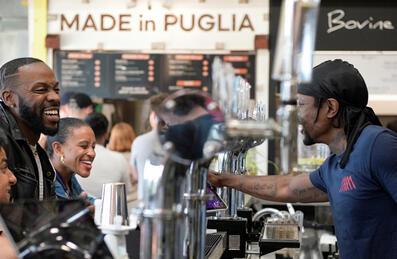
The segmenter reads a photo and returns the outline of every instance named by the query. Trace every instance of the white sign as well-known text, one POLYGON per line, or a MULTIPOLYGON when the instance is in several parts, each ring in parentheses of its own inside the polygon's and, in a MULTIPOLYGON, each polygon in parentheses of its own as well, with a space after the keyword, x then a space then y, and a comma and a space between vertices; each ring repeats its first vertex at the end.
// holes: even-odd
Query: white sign
POLYGON ((221 48, 228 50, 254 50, 254 35, 268 34, 268 6, 267 1, 254 1, 247 4, 240 4, 236 1, 231 2, 219 1, 218 5, 202 3, 198 4, 197 1, 187 1, 183 2, 173 1, 156 1, 149 9, 147 5, 139 5, 129 9, 127 4, 133 1, 112 1, 110 5, 108 1, 90 1, 87 5, 80 0, 63 1, 57 0, 49 0, 49 15, 48 34, 60 34, 62 49, 98 49, 150 50, 160 45, 163 50, 213 50, 221 48), (164 7, 161 2, 175 3, 171 6, 164 7))

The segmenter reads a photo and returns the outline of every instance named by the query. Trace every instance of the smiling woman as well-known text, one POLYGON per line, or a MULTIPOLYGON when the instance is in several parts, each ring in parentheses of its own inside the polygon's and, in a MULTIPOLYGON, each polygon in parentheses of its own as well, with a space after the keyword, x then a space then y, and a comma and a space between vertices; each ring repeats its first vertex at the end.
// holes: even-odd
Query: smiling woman
MULTIPOLYGON (((0 135, 0 203, 6 203, 10 202, 10 198, 11 186, 15 184, 17 180, 12 171, 8 167, 6 150, 7 146, 6 141, 4 135, 0 135)), ((2 230, 0 226, 0 258, 17 258, 16 253, 9 240, 2 234, 3 228, 2 230)))
POLYGON ((4 136, 0 136, 0 202, 2 203, 6 203, 10 202, 11 190, 11 186, 12 186, 17 182, 16 178, 11 170, 9 169, 7 161, 6 149, 7 145, 6 144, 6 140, 4 136))
POLYGON ((89 176, 92 166, 92 162, 95 157, 95 136, 90 126, 80 119, 74 118, 64 118, 60 120, 58 133, 55 135, 48 138, 48 152, 56 171, 56 179, 55 188, 57 197, 64 199, 72 199, 81 198, 86 199, 93 205, 94 198, 86 194, 82 189, 75 176, 75 173, 84 178, 89 176))

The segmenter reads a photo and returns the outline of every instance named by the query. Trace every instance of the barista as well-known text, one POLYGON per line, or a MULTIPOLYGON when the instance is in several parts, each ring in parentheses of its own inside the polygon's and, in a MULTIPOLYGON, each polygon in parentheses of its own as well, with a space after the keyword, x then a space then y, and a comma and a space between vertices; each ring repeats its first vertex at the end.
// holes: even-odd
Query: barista
POLYGON ((330 202, 332 209, 341 258, 397 258, 397 196, 397 148, 397 134, 380 126, 380 122, 371 108, 367 107, 368 91, 365 82, 358 70, 348 63, 341 60, 325 61, 314 68, 312 83, 298 86, 298 119, 303 128, 304 144, 324 143, 328 145, 332 153, 320 167, 310 174, 266 176, 254 176, 223 174, 219 175, 209 174, 209 181, 214 185, 231 187, 263 199, 284 202, 330 202))

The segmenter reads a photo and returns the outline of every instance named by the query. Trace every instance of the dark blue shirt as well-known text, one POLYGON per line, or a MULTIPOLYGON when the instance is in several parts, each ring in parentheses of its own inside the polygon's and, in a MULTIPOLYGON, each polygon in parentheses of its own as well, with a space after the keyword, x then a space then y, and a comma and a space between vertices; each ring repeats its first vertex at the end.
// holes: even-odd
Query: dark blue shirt
POLYGON ((348 162, 344 169, 339 168, 340 155, 331 155, 319 169, 309 174, 312 184, 323 191, 327 192, 332 209, 337 238, 341 257, 346 259, 355 258, 397 258, 397 136, 394 132, 378 126, 367 126, 362 132, 354 146, 348 162))

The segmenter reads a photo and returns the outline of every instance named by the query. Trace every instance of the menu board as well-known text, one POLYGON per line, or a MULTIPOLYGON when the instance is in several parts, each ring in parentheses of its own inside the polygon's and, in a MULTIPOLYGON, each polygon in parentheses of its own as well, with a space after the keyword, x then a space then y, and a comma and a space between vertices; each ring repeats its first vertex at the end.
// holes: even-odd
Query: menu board
POLYGON ((150 95, 156 92, 160 92, 158 76, 160 69, 159 55, 147 54, 121 53, 119 54, 115 54, 110 57, 109 64, 109 76, 109 88, 112 90, 113 96, 117 97, 140 96, 145 96, 150 95))
POLYGON ((255 54, 248 53, 220 55, 208 54, 155 54, 120 52, 100 52, 66 51, 60 50, 55 52, 54 66, 57 77, 61 84, 61 90, 65 92, 72 91, 82 92, 92 96, 113 99, 128 99, 145 98, 159 92, 169 92, 184 88, 197 89, 211 93, 212 77, 211 72, 213 59, 218 55, 225 62, 230 62, 235 70, 235 74, 243 77, 252 85, 251 95, 254 99, 255 83, 255 54))
POLYGON ((168 91, 172 91, 177 90, 183 88, 188 88, 199 89, 205 91, 209 91, 210 81, 210 56, 202 54, 167 54, 164 59, 164 68, 162 80, 167 87, 168 85, 168 91))
POLYGON ((106 76, 107 70, 105 65, 107 62, 106 57, 100 53, 85 52, 77 51, 57 51, 55 54, 55 62, 54 67, 57 77, 60 82, 62 92, 68 92, 72 91, 85 93, 90 95, 94 95, 100 97, 106 97, 108 90, 106 87, 107 75, 106 76))

